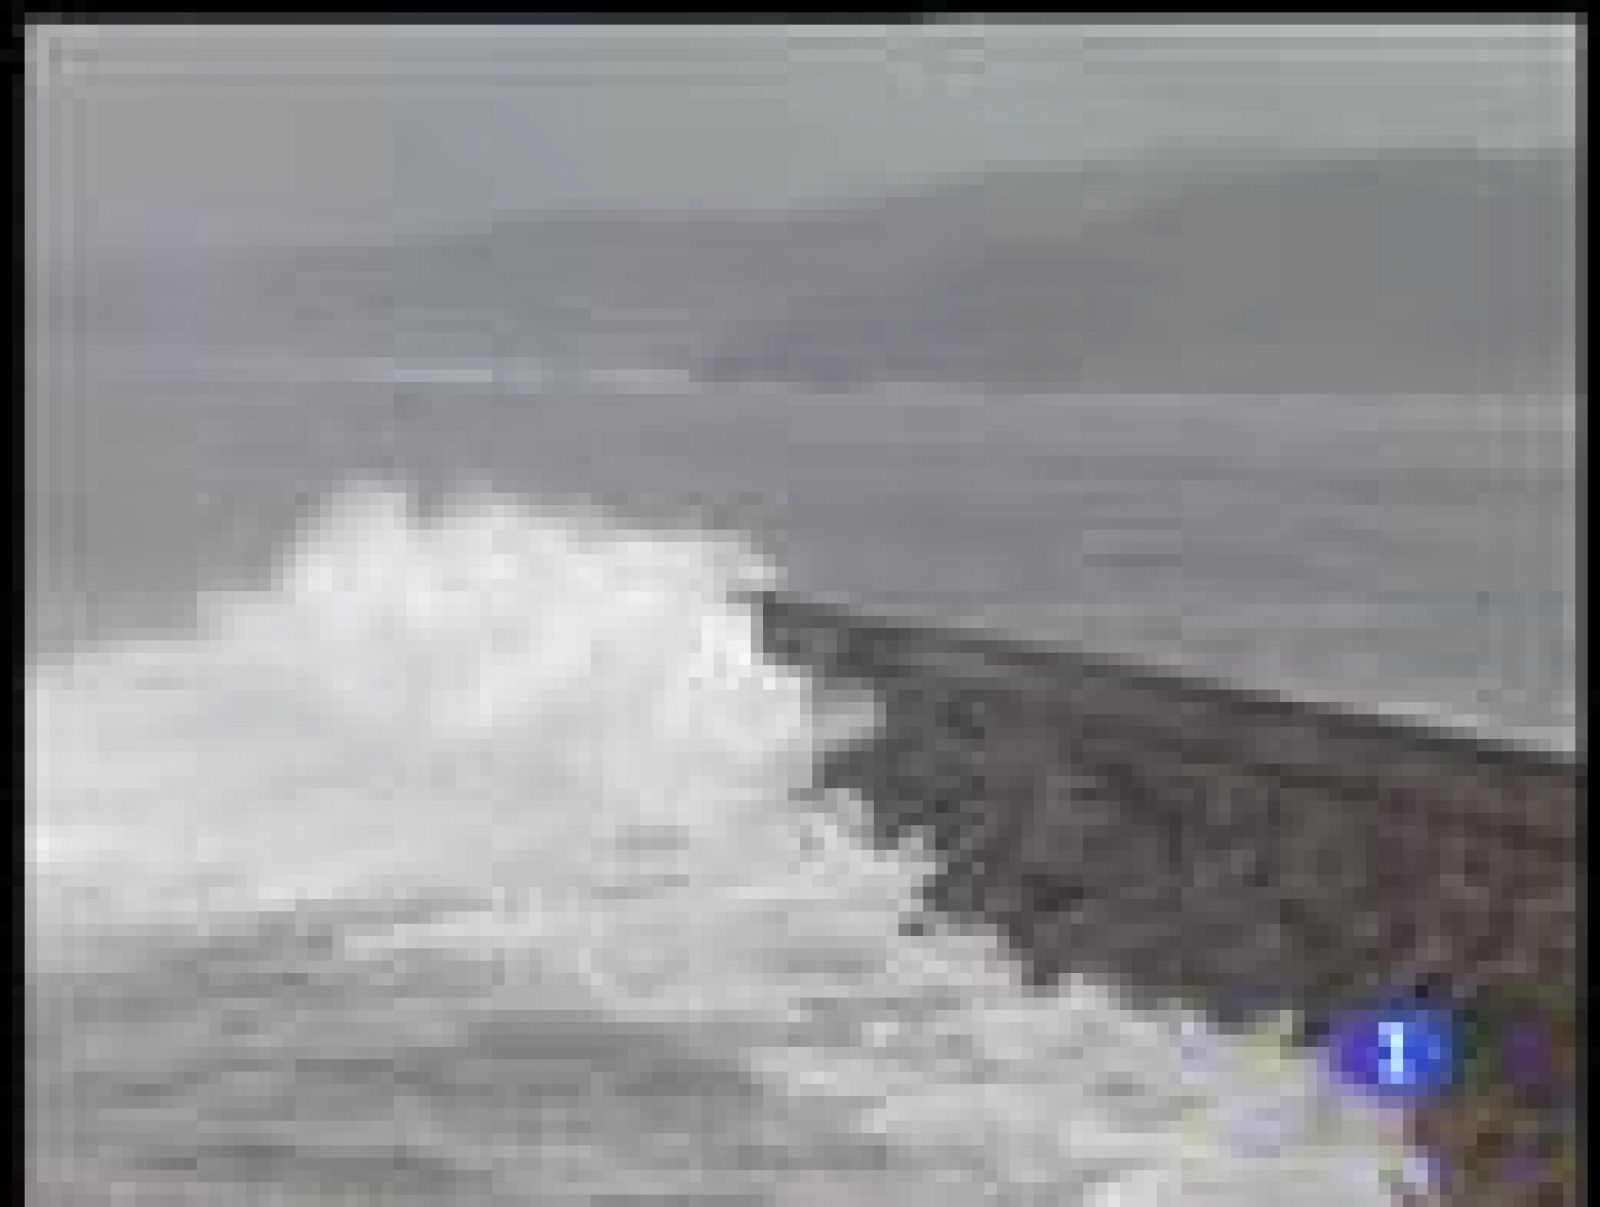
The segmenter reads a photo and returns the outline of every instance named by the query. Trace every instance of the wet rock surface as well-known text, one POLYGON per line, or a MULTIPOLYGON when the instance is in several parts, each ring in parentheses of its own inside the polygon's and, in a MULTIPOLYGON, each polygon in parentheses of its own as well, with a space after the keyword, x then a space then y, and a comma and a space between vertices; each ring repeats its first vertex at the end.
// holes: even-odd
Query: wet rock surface
MULTIPOLYGON (((767 594, 758 607, 770 651, 840 687, 871 687, 884 706, 879 733, 830 757, 818 771, 823 785, 853 788, 870 801, 875 835, 890 844, 920 829, 941 855, 926 895, 935 908, 983 917, 1006 933, 1032 980, 1044 985, 1078 973, 1116 981, 1132 996, 1201 1005, 1223 1024, 1250 1023, 1266 1011, 1292 1009, 1310 1043, 1340 1008, 1401 993, 1495 1014, 1531 1002, 1577 1018, 1578 796, 1584 780, 1582 761, 1155 674, 1097 659, 865 618, 830 606, 767 594)), ((1562 1192, 1478 1172, 1453 1189, 1451 1202, 1565 1202, 1562 1192)), ((1511 1131, 1541 1130, 1552 1109, 1520 1099, 1499 1106, 1511 1131)), ((1419 1127, 1448 1149, 1450 1135, 1477 1131, 1436 1117, 1462 1108, 1419 1114, 1419 1127)))

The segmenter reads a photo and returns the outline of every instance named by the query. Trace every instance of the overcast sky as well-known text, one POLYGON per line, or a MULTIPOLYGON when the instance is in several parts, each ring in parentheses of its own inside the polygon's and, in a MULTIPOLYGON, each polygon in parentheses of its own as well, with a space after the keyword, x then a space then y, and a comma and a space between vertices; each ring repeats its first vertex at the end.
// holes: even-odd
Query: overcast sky
POLYGON ((1517 147, 1574 141, 1577 40, 1573 25, 1385 26, 1045 26, 956 24, 924 27, 639 27, 33 26, 28 44, 31 246, 50 253, 387 237, 396 231, 476 223, 494 214, 588 205, 671 208, 778 206, 841 194, 870 194, 927 176, 1009 163, 1067 164, 1087 156, 1262 146, 1287 150, 1450 145, 1517 147))

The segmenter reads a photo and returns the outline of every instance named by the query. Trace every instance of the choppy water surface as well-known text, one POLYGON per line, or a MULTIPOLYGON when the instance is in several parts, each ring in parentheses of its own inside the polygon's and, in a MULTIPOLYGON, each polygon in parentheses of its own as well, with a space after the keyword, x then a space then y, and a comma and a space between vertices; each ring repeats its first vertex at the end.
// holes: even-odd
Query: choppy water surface
POLYGON ((919 852, 877 853, 858 837, 861 801, 809 792, 816 757, 875 719, 765 661, 739 592, 782 575, 796 590, 1134 653, 1389 708, 1418 708, 1572 744, 1576 473, 1573 400, 980 398, 947 388, 804 396, 773 389, 711 392, 638 368, 191 355, 177 350, 46 365, 30 391, 28 740, 30 1124, 35 1181, 99 1203, 110 1185, 147 1185, 155 1201, 324 1203, 354 1189, 437 1202, 738 1201, 800 1203, 1377 1204, 1394 1123, 1190 1015, 1134 1010, 1107 984, 1028 993, 986 933, 900 933, 928 865, 919 852))
POLYGON ((822 703, 803 676, 766 665, 737 592, 771 576, 749 551, 688 533, 643 533, 592 511, 535 509, 483 493, 422 513, 398 490, 346 491, 288 547, 268 586, 209 599, 193 633, 108 642, 35 669, 28 687, 30 1142, 36 1183, 60 1186, 148 1184, 222 1203, 251 1188, 285 1202, 326 1202, 351 1189, 449 1202, 704 1201, 719 1192, 779 1203, 938 1201, 1378 1204, 1391 1122, 1190 1016, 1132 1011, 1110 987, 1079 984, 1040 998, 1023 991, 989 935, 899 933, 926 865, 915 853, 878 854, 857 837, 858 801, 805 793, 816 753, 873 720, 871 701, 822 703))
POLYGON ((30 396, 30 626, 35 647, 60 648, 94 632, 186 623, 196 589, 243 576, 261 584, 284 541, 330 493, 365 475, 407 483, 432 496, 480 480, 517 497, 598 500, 634 515, 706 518, 753 533, 797 589, 902 612, 1186 664, 1203 672, 1381 707, 1425 711, 1575 745, 1577 400, 1573 398, 1205 398, 981 396, 948 387, 898 386, 868 393, 806 394, 787 389, 701 390, 643 368, 552 361, 211 354, 148 350, 62 358, 30 396))

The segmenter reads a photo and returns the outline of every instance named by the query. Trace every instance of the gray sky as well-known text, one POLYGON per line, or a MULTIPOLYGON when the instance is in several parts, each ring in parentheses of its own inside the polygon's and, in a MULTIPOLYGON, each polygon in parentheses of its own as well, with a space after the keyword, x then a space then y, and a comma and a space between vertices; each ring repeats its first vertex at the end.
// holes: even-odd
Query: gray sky
POLYGON ((1574 141, 1577 38, 1575 26, 1050 26, 953 24, 933 27, 808 26, 644 27, 32 26, 28 49, 31 246, 48 254, 381 237, 403 230, 477 222, 493 214, 591 204, 680 208, 770 206, 896 187, 924 175, 1019 163, 1068 164, 1087 155, 1259 147, 1301 149, 1450 145, 1514 147, 1574 141))

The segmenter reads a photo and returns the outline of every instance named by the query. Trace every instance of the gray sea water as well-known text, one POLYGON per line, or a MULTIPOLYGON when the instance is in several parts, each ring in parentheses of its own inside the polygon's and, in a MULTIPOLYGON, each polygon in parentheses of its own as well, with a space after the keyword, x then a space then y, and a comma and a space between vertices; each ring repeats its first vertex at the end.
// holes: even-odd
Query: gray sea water
POLYGON ((760 581, 926 616, 1108 648, 1380 707, 1422 710, 1572 744, 1576 402, 1561 399, 999 398, 921 387, 810 396, 772 386, 709 393, 682 378, 614 367, 143 349, 41 362, 28 397, 28 722, 30 1159, 43 1202, 111 1202, 110 1187, 145 1188, 153 1201, 454 1202, 1383 1203, 1382 1171, 1402 1158, 1391 1118, 1324 1083, 1316 1068, 1180 1012, 1133 1009, 1110 984, 1030 994, 985 933, 899 933, 927 864, 917 852, 877 853, 858 837, 860 801, 805 793, 817 753, 873 721, 872 703, 823 702, 803 676, 766 665, 737 589, 760 581))
POLYGON ((140 349, 76 355, 41 371, 29 418, 29 599, 35 649, 131 624, 184 622, 195 589, 218 580, 261 582, 284 538, 332 491, 357 476, 394 480, 432 496, 465 484, 492 485, 523 498, 592 499, 637 518, 707 523, 751 533, 797 589, 902 612, 1169 661, 1232 678, 1380 707, 1413 708, 1574 746, 1578 399, 1574 397, 998 397, 922 385, 823 394, 782 387, 710 390, 645 368, 425 357, 140 349))

